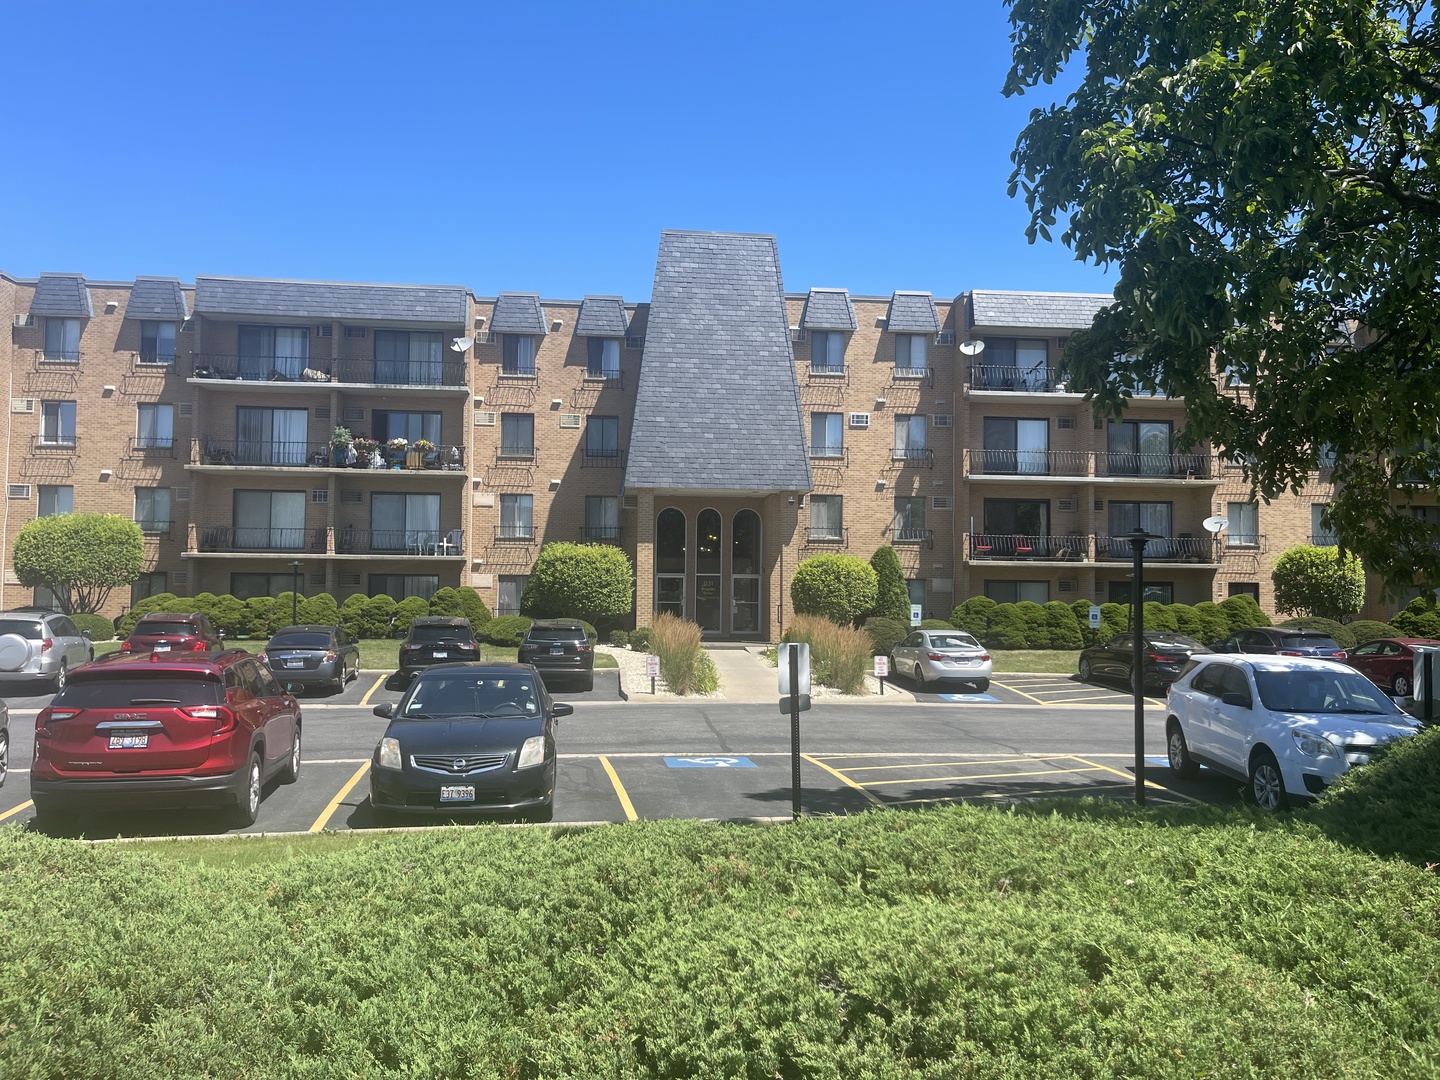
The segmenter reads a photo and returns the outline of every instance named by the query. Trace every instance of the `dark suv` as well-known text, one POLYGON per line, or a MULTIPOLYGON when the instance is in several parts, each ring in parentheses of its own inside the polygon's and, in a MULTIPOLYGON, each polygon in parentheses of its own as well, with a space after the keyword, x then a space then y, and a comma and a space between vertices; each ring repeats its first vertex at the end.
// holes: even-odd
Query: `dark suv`
POLYGON ((532 623, 518 650, 518 662, 532 664, 548 684, 563 678, 573 679, 586 691, 593 689, 594 648, 582 623, 574 619, 540 619, 532 623))
POLYGON ((206 616, 199 613, 153 613, 142 616, 121 645, 121 652, 211 651, 223 649, 222 640, 206 616))
POLYGON ((238 826, 255 823, 263 784, 276 773, 287 783, 296 779, 300 769, 301 713, 295 698, 252 655, 237 649, 218 652, 112 654, 73 672, 66 688, 37 716, 30 786, 37 817, 46 825, 88 807, 229 807, 238 826))
POLYGON ((1330 659, 1343 660, 1346 656, 1345 650, 1329 635, 1319 630, 1279 627, 1254 627, 1236 631, 1221 642, 1212 645, 1211 649, 1216 652, 1258 655, 1309 656, 1330 659))
POLYGON ((408 679, 420 670, 433 664, 478 660, 480 655, 479 645, 474 636, 471 624, 464 617, 424 616, 415 619, 399 648, 398 669, 401 676, 408 679))

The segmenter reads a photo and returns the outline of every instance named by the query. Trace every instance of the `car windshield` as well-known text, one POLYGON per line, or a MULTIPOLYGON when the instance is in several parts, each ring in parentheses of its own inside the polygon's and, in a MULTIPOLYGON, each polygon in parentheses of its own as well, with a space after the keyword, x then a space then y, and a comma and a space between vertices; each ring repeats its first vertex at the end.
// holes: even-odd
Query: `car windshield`
POLYGON ((930 635, 929 640, 931 647, 939 649, 971 649, 980 648, 979 643, 967 635, 961 634, 949 634, 942 633, 930 635))
POLYGON ((532 626, 527 635, 528 640, 535 641, 576 641, 584 639, 587 635, 583 628, 555 627, 536 627, 532 626))
POLYGON ((35 621, 15 619, 0 620, 0 634, 18 635, 29 640, 38 640, 42 637, 39 624, 35 621))
POLYGON ((467 626, 447 625, 428 625, 426 626, 412 626, 409 640, 417 642, 470 641, 472 636, 470 630, 467 626))
POLYGON ((463 674, 438 674, 420 678, 410 690, 396 714, 398 718, 415 720, 460 717, 538 716, 539 702, 534 679, 524 674, 487 675, 467 672, 463 674))
POLYGON ((133 635, 152 636, 173 636, 177 635, 192 636, 198 634, 198 629, 196 625, 189 622, 167 621, 142 621, 135 626, 133 635))
POLYGON ((1254 674, 1261 701, 1267 709, 1276 712, 1305 713, 1355 713, 1397 716, 1402 712, 1371 681, 1358 673, 1307 669, 1273 670, 1256 669, 1254 674))
POLYGON ((158 679, 147 672, 125 676, 110 675, 104 678, 74 679, 53 700, 52 705, 86 709, 113 709, 147 705, 182 707, 216 704, 220 702, 220 682, 213 676, 190 677, 170 675, 158 679))
POLYGON ((273 649, 287 648, 298 649, 311 649, 330 648, 332 643, 331 635, 324 633, 295 633, 274 636, 269 642, 266 648, 273 649))
POLYGON ((1289 634, 1283 636, 1281 640, 1281 647, 1288 648, 1320 648, 1337 650, 1341 647, 1330 636, 1313 634, 1289 634))

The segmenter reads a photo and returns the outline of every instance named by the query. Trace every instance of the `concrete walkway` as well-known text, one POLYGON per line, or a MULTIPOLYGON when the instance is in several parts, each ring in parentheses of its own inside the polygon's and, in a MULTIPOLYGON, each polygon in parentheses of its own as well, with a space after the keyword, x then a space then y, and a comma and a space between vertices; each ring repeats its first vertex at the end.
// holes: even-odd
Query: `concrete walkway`
POLYGON ((725 702, 775 705, 779 698, 777 671, 759 654, 740 644, 712 643, 703 646, 715 665, 725 702))

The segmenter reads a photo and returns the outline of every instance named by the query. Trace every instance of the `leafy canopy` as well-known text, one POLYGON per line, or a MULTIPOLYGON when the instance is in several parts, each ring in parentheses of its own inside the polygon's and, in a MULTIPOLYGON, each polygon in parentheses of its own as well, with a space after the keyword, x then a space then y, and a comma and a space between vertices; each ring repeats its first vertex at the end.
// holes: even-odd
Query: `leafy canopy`
POLYGON ((16 535, 12 560, 14 570, 23 586, 49 588, 66 613, 95 613, 102 607, 112 589, 135 581, 144 566, 143 534, 137 523, 117 515, 90 513, 42 516, 25 524, 16 535))
POLYGON ((1188 440, 1206 440, 1245 463, 1247 477, 1263 498, 1299 488, 1333 454, 1337 492, 1324 523, 1395 592, 1415 579, 1440 584, 1440 551, 1433 528, 1403 508, 1416 491, 1435 492, 1440 474, 1440 348, 1432 330, 1440 321, 1440 54, 1432 4, 1325 0, 1304 4, 1153 0, 1012 0, 1013 62, 1004 91, 1015 96, 1078 67, 1079 85, 1063 102, 1035 109, 1017 142, 1010 192, 1022 192, 1031 215, 1028 237, 1048 239, 1058 218, 1069 218, 1060 238, 1080 259, 1119 269, 1113 302, 1067 346, 1062 367, 1111 416, 1138 390, 1185 396, 1188 440), (1216 379, 1211 358, 1235 376, 1216 379))
POLYGON ((1352 553, 1342 553, 1338 548, 1303 545, 1288 550, 1277 558, 1272 572, 1277 610, 1284 613, 1333 619, 1360 611, 1365 599, 1365 578, 1361 561, 1352 553))

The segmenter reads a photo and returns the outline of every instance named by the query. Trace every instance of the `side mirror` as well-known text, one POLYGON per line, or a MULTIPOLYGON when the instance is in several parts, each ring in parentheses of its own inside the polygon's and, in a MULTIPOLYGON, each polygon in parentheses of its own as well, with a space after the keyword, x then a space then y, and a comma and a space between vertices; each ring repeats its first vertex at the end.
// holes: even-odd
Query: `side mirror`
POLYGON ((286 692, 296 696, 304 690, 304 684, 296 682, 286 682, 284 685, 286 692))
POLYGON ((81 631, 82 636, 86 639, 90 639, 92 635, 90 630, 86 629, 81 631))
POLYGON ((372 710, 374 715, 384 718, 391 718, 393 714, 393 704, 388 702, 380 704, 374 706, 372 710))
POLYGON ((574 710, 572 704, 565 702, 552 702, 551 713, 552 717, 557 717, 572 715, 574 710))
POLYGON ((1247 695, 1232 692, 1223 694, 1221 697, 1222 704, 1229 706, 1247 709, 1252 708, 1251 698, 1247 695))

